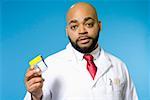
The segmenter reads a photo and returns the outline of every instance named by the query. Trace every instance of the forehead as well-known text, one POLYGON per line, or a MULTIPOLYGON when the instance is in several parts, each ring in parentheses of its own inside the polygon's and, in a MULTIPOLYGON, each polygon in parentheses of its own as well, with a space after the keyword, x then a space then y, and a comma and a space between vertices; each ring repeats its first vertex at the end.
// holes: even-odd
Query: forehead
POLYGON ((68 23, 72 20, 78 20, 76 21, 80 22, 84 21, 85 18, 89 17, 95 20, 97 20, 97 15, 95 9, 90 6, 79 6, 75 7, 70 8, 69 12, 68 10, 67 19, 67 23, 68 23))

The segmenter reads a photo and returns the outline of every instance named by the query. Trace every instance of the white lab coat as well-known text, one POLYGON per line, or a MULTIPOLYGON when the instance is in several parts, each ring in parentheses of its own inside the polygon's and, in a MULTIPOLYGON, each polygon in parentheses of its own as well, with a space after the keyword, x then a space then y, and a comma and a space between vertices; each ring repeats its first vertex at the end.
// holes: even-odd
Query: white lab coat
MULTIPOLYGON (((46 65, 47 63, 48 68, 43 74, 43 78, 45 79, 43 87, 43 96, 42 100, 138 100, 138 99, 135 88, 127 70, 126 66, 122 61, 115 57, 110 54, 106 53, 102 48, 101 51, 100 56, 97 60, 96 66, 98 67, 96 75, 94 80, 92 80, 92 79, 87 71, 88 70, 82 68, 83 66, 77 63, 76 62, 72 48, 71 44, 69 44, 66 49, 59 52, 45 59, 46 65)), ((31 95, 28 91, 24 99, 25 100, 31 100, 31 95)))

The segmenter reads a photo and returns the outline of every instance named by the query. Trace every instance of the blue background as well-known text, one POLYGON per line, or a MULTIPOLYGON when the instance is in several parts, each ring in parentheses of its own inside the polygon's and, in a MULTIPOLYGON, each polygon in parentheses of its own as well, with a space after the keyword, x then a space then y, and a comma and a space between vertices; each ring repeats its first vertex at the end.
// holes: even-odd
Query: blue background
MULTIPOLYGON (((4 0, 0 2, 0 100, 22 100, 26 92, 24 84, 24 76, 28 67, 28 61, 35 57, 39 54, 43 55, 44 58, 65 48, 65 47, 68 42, 65 31, 66 22, 65 21, 65 16, 67 11, 70 6, 78 0, 57 0, 53 1, 47 0, 4 0)), ((92 4, 96 7, 98 14, 103 26, 100 34, 100 38, 99 42, 102 47, 107 51, 115 55, 120 58, 126 63, 135 85, 136 86, 139 97, 140 100, 150 100, 150 37, 150 2, 147 0, 84 0, 92 4)))

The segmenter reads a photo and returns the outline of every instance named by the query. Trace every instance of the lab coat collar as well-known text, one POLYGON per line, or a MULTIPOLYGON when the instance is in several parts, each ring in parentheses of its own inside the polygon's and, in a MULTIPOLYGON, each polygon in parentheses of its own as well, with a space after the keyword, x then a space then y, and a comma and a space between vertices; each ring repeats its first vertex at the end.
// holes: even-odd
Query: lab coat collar
MULTIPOLYGON (((84 59, 83 58, 84 54, 78 51, 72 47, 72 46, 70 42, 67 46, 67 48, 71 48, 74 55, 75 55, 76 59, 76 60, 80 61, 84 59)), ((95 61, 100 55, 100 50, 99 45, 97 48, 90 53, 94 58, 95 61)))
MULTIPOLYGON (((99 70, 100 70, 100 75, 102 75, 108 70, 111 65, 111 60, 110 59, 102 48, 100 50, 99 46, 98 48, 94 50, 91 54, 93 54, 97 60, 96 59, 97 63, 96 61, 96 65, 98 69, 99 70)), ((85 55, 77 51, 74 52, 75 49, 72 47, 71 43, 69 43, 66 47, 67 52, 68 54, 67 53, 68 57, 67 56, 68 60, 76 61, 77 60, 76 57, 75 52, 78 52, 78 56, 79 58, 77 59, 81 59, 79 60, 83 59, 83 55, 85 55), (74 50, 72 50, 73 48, 74 50)), ((96 76, 99 75, 99 73, 97 73, 96 76)))

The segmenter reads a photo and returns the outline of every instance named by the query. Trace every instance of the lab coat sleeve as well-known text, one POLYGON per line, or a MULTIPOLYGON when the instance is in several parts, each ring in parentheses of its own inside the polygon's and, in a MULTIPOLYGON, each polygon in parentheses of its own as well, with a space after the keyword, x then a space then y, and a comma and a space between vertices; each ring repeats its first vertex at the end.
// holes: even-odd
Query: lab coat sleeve
POLYGON ((126 83, 124 91, 124 97, 125 99, 123 100, 138 100, 138 98, 135 87, 131 78, 127 69, 126 65, 124 64, 123 66, 125 69, 126 83))
POLYGON ((27 90, 26 96, 25 94, 24 100, 33 100, 31 99, 31 95, 27 90))
MULTIPOLYGON (((46 91, 43 87, 43 93, 42 100, 51 100, 51 94, 47 89, 46 91)), ((26 95, 24 99, 25 100, 32 100, 31 95, 32 94, 27 91, 26 95)))

